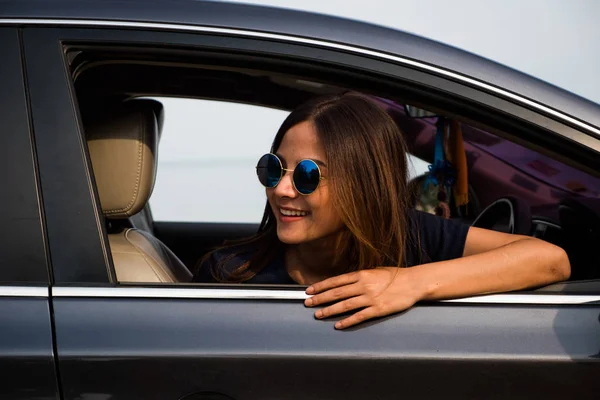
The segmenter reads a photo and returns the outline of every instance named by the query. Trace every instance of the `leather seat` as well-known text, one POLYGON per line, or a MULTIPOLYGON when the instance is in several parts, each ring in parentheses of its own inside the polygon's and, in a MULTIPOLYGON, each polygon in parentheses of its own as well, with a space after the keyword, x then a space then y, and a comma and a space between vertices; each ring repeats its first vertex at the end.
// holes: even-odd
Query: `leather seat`
POLYGON ((146 231, 133 227, 130 218, 142 210, 148 201, 153 189, 156 174, 157 152, 160 127, 162 119, 162 104, 152 100, 132 100, 111 108, 101 107, 103 111, 87 114, 84 120, 88 147, 102 210, 107 223, 107 234, 118 282, 191 282, 192 275, 183 263, 162 242, 146 231))

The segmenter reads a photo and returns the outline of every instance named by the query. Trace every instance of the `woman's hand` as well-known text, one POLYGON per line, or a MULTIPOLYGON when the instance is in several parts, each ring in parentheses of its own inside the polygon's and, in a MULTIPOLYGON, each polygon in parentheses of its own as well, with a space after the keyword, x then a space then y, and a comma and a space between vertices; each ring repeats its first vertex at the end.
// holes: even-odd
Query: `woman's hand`
POLYGON ((380 267, 375 269, 363 270, 333 277, 314 284, 307 289, 306 293, 314 296, 305 300, 305 305, 309 307, 332 303, 328 306, 315 312, 315 317, 321 319, 358 309, 363 309, 335 324, 335 329, 344 329, 373 318, 380 317, 405 310, 409 308, 422 298, 423 294, 417 287, 416 282, 411 275, 410 269, 391 267, 380 267))

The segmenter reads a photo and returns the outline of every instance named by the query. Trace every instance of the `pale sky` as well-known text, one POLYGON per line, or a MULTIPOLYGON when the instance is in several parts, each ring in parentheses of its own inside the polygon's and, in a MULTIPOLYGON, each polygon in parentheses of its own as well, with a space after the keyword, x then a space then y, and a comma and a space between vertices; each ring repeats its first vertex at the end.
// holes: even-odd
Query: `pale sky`
POLYGON ((600 1, 591 0, 368 0, 243 0, 238 2, 259 4, 298 9, 365 21, 409 32, 460 48, 496 61, 554 84, 594 101, 600 104, 600 1))

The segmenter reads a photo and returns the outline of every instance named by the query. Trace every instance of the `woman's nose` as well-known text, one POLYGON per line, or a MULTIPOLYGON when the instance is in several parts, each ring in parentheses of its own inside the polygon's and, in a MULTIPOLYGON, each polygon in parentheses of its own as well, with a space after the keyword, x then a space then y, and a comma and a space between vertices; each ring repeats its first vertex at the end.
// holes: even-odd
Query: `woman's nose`
POLYGON ((275 188, 275 195, 281 197, 288 197, 292 198, 297 197, 298 194, 294 188, 292 179, 293 177, 293 171, 284 171, 284 174, 278 184, 275 188))

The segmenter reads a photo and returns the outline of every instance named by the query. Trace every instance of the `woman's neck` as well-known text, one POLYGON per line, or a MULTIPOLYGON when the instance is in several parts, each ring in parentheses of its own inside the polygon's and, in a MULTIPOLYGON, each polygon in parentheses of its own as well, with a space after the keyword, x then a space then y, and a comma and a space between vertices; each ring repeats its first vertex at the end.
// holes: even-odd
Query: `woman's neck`
POLYGON ((286 269, 291 278, 300 284, 309 285, 337 274, 336 267, 334 263, 336 247, 334 241, 328 240, 317 243, 313 242, 286 246, 285 255, 285 261, 286 269))

